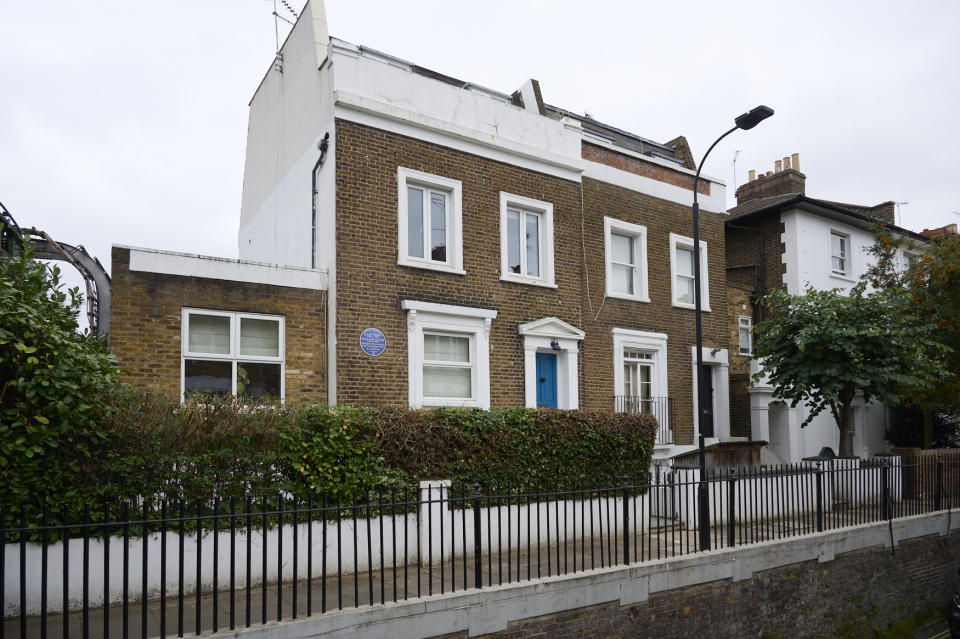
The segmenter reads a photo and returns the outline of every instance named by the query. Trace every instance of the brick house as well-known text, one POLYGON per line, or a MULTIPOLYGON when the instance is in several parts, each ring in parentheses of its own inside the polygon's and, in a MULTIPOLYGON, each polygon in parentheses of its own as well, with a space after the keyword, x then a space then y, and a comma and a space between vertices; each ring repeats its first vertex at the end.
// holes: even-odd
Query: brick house
MULTIPOLYGON (((213 284, 184 267, 175 274, 133 270, 133 253, 114 249, 115 286, 132 288, 123 303, 135 304, 161 286, 160 308, 141 308, 119 323, 134 332, 146 313, 166 317, 164 352, 145 356, 177 358, 176 339, 184 345, 179 359, 187 363, 191 343, 257 341, 280 346, 286 399, 377 405, 537 406, 654 412, 661 420, 660 455, 689 449, 695 440, 693 281, 690 208, 695 167, 684 137, 661 144, 545 103, 534 79, 510 95, 464 82, 371 49, 328 37, 322 2, 310 0, 251 101, 237 269, 274 267, 285 274, 282 292, 259 281, 243 283, 243 296, 230 292, 241 284, 226 278, 213 284), (270 335, 245 335, 239 327, 250 313, 265 315, 283 326, 255 325, 270 335), (198 315, 196 338, 188 321, 198 315), (273 335, 286 330, 285 344, 273 335)), ((725 274, 725 186, 720 180, 700 177, 701 252, 704 281, 703 359, 711 390, 713 440, 729 438, 727 288, 725 274)), ((117 343, 121 364, 144 357, 117 343)), ((186 388, 187 364, 182 362, 178 382, 186 388)), ((230 354, 238 368, 244 355, 235 349, 230 354)), ((178 377, 170 366, 156 376, 178 377)))
MULTIPOLYGON (((772 290, 781 289, 790 294, 801 294, 808 285, 818 289, 851 289, 865 274, 873 260, 868 251, 875 241, 878 222, 895 234, 917 244, 911 249, 901 250, 899 258, 904 268, 923 251, 924 237, 894 225, 895 202, 889 201, 871 207, 811 198, 805 195, 805 175, 799 171, 799 158, 796 154, 776 161, 774 170, 758 176, 751 170, 748 181, 736 190, 737 206, 731 208, 725 224, 727 282, 731 339, 733 344, 730 368, 732 433, 768 442, 770 451, 785 463, 818 454, 823 447, 839 450, 839 434, 832 416, 824 412, 802 430, 800 426, 809 413, 804 404, 792 408, 772 398, 772 388, 762 382, 751 385, 750 378, 760 369, 752 356, 751 327, 761 319, 762 308, 756 302, 772 290)), ((864 457, 886 452, 887 407, 879 403, 864 405, 862 401, 855 406, 852 451, 864 457)))

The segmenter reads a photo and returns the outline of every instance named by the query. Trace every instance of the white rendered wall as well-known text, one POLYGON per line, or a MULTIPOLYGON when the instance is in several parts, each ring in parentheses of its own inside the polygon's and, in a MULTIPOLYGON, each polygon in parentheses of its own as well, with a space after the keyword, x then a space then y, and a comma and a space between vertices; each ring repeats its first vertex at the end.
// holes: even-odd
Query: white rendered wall
POLYGON ((782 237, 785 248, 783 258, 786 268, 784 279, 789 294, 802 294, 808 284, 819 291, 839 288, 849 291, 876 260, 867 251, 875 243, 875 236, 871 231, 844 224, 810 213, 795 209, 781 214, 784 230, 782 237), (838 275, 831 272, 831 230, 848 235, 850 239, 848 276, 838 275))
POLYGON ((319 56, 325 56, 327 39, 322 1, 307 4, 283 47, 283 73, 270 68, 251 101, 238 244, 241 258, 301 266, 311 266, 311 172, 320 154, 317 144, 325 133, 330 133, 331 146, 324 165, 318 172, 318 189, 317 268, 331 268, 333 259, 334 163, 332 146, 334 141, 332 69, 319 56))
MULTIPOLYGON (((450 508, 449 480, 421 481, 419 513, 376 516, 367 521, 361 507, 355 530, 349 511, 339 522, 317 521, 267 530, 267 566, 264 574, 262 563, 263 534, 255 511, 252 518, 250 575, 246 571, 246 518, 237 515, 235 570, 235 588, 262 584, 265 573, 268 584, 276 582, 279 573, 287 583, 293 576, 293 540, 296 535, 298 548, 297 579, 307 579, 308 556, 312 555, 313 578, 323 576, 323 549, 326 540, 326 575, 336 575, 339 561, 343 574, 353 574, 355 561, 359 573, 382 566, 394 564, 394 525, 396 529, 396 562, 399 567, 406 560, 416 565, 418 543, 424 566, 463 557, 465 546, 468 558, 474 553, 474 509, 462 509, 459 497, 450 508), (282 572, 278 572, 278 536, 283 535, 282 572), (312 526, 312 546, 307 543, 312 526)), ((480 508, 482 552, 526 550, 528 542, 535 553, 538 543, 546 554, 548 546, 592 538, 601 545, 623 532, 623 495, 619 491, 591 499, 558 501, 480 508)), ((214 562, 218 567, 218 584, 222 590, 230 586, 230 537, 228 516, 223 517, 214 555, 214 533, 205 531, 200 542, 202 588, 212 590, 214 562)), ((15 616, 20 610, 20 543, 5 545, 3 617, 15 616)), ((41 609, 41 544, 26 543, 26 614, 37 615, 41 609)), ((48 546, 48 611, 53 614, 63 609, 63 544, 59 541, 48 546)), ((80 610, 83 603, 83 539, 71 539, 69 551, 69 609, 80 610)), ((102 539, 90 539, 89 606, 101 607, 104 597, 104 545, 102 539)), ((161 596, 161 533, 147 535, 147 599, 154 600, 161 596)), ((121 603, 123 591, 123 539, 115 535, 109 541, 110 573, 109 602, 121 603)), ((138 601, 141 596, 143 539, 134 536, 129 542, 129 601, 138 601)), ((179 536, 173 531, 166 533, 166 596, 177 597, 179 536)), ((196 592, 197 534, 186 533, 184 548, 184 594, 196 592)), ((644 531, 650 515, 649 494, 634 495, 629 502, 631 523, 644 531)))

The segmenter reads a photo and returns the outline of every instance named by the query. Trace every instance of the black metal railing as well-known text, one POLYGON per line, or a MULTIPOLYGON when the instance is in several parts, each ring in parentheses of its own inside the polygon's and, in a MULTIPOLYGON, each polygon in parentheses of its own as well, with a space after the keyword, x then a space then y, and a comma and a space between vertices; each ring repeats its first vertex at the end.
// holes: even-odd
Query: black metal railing
POLYGON ((573 485, 467 486, 434 481, 406 490, 373 492, 361 500, 337 501, 322 496, 304 501, 277 495, 203 503, 137 501, 83 508, 80 518, 40 506, 37 520, 31 520, 32 503, 0 514, 0 608, 4 615, 0 637, 162 637, 233 629, 345 609, 685 555, 697 551, 700 525, 710 527, 710 549, 750 544, 957 507, 960 502, 960 462, 902 465, 897 457, 871 460, 843 460, 732 470, 705 477, 710 499, 710 521, 699 522, 696 497, 700 479, 697 468, 659 468, 652 477, 584 481, 573 485))
POLYGON ((672 426, 673 422, 673 397, 649 397, 618 395, 614 397, 616 412, 640 413, 653 415, 657 420, 659 425, 656 435, 655 442, 659 444, 670 444, 674 443, 672 426))

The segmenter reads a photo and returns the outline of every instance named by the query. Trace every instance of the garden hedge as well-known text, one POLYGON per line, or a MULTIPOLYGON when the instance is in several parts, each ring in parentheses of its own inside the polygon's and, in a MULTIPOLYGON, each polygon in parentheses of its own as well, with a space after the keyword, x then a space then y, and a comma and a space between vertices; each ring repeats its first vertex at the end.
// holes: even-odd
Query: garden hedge
MULTIPOLYGON (((153 395, 127 392, 116 402, 102 426, 103 438, 99 448, 64 485, 47 485, 46 495, 36 494, 28 511, 34 514, 44 498, 54 509, 88 503, 94 507, 106 500, 138 498, 203 501, 282 491, 300 497, 325 493, 332 499, 363 499, 371 489, 411 487, 420 479, 452 479, 459 485, 478 483, 489 489, 541 484, 568 485, 583 481, 647 476, 657 424, 653 416, 622 413, 513 408, 487 410, 443 408, 421 410, 320 405, 269 407, 252 407, 215 399, 186 404, 153 395)), ((63 462, 54 453, 40 463, 21 467, 27 473, 63 462)), ((9 519, 20 507, 8 494, 0 494, 9 519)), ((67 460, 71 451, 59 449, 58 454, 67 460)), ((38 486, 43 476, 27 483, 38 486)))

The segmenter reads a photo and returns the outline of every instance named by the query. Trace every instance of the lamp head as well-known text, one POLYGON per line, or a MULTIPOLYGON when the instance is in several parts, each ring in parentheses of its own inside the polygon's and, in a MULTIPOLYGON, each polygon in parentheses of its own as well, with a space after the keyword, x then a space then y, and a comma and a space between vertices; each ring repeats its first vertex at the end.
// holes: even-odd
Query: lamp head
POLYGON ((763 105, 761 105, 735 118, 735 124, 739 129, 748 130, 756 126, 758 123, 774 114, 773 109, 763 105))

